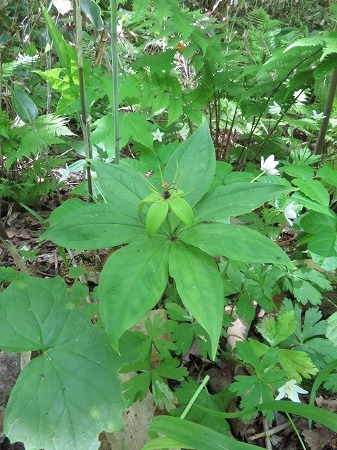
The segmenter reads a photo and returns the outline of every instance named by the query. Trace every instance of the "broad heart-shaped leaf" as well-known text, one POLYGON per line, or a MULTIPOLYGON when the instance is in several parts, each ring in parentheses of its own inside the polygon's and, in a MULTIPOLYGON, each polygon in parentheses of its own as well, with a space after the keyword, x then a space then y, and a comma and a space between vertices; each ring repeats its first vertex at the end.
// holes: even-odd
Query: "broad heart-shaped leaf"
POLYGON ((13 93, 13 107, 16 113, 23 122, 28 123, 32 123, 37 119, 38 115, 38 111, 37 107, 31 98, 21 89, 16 86, 13 93))
POLYGON ((168 281, 169 242, 167 237, 157 235, 151 239, 147 238, 141 239, 114 252, 107 261, 101 273, 99 284, 99 296, 101 317, 112 346, 117 349, 119 339, 124 332, 143 318, 155 305, 161 298, 168 281))
POLYGON ((65 215, 48 228, 40 239, 49 240, 61 246, 74 249, 81 250, 97 249, 117 246, 125 243, 129 243, 142 237, 145 235, 145 227, 135 213, 136 218, 123 211, 123 205, 116 206, 108 203, 106 204, 86 204, 72 212, 65 215))
POLYGON ((256 262, 263 263, 271 263, 279 265, 284 265, 290 268, 295 268, 286 254, 286 253, 271 240, 260 233, 245 226, 221 223, 200 223, 179 233, 179 239, 186 243, 197 247, 212 256, 225 256, 232 260, 250 263, 256 262))
POLYGON ((86 449, 95 450, 99 448, 98 435, 103 429, 117 431, 121 428, 120 415, 125 406, 118 378, 118 372, 123 360, 111 347, 104 333, 90 322, 86 315, 73 304, 79 301, 70 297, 63 279, 43 279, 21 276, 0 294, 0 315, 3 322, 0 328, 0 348, 9 351, 17 351, 40 350, 42 354, 30 362, 20 375, 10 397, 6 410, 4 429, 7 436, 13 441, 23 441, 27 449, 74 450, 86 449))
POLYGON ((131 167, 123 164, 116 165, 114 164, 109 164, 99 161, 92 161, 92 164, 96 172, 98 181, 104 198, 106 202, 121 205, 123 210, 128 209, 129 212, 133 211, 136 219, 139 204, 147 195, 151 193, 151 186, 142 175, 131 167))
POLYGON ((215 171, 215 153, 208 127, 205 121, 196 131, 193 135, 180 145, 172 155, 168 161, 164 173, 164 177, 163 181, 168 184, 172 183, 174 188, 184 191, 185 195, 185 200, 193 207, 204 195, 208 191, 213 179, 215 171))
POLYGON ((187 245, 182 242, 175 242, 171 247, 169 261, 169 269, 170 275, 174 278, 180 298, 187 309, 195 318, 208 334, 211 340, 212 358, 215 359, 222 326, 224 302, 223 283, 217 267, 212 258, 197 248, 187 245))
POLYGON ((278 184, 264 183, 249 183, 243 182, 224 186, 220 186, 207 193, 198 204, 195 209, 195 214, 198 221, 221 221, 227 219, 231 216, 237 216, 248 213, 264 204, 266 202, 274 199, 282 194, 288 193, 292 190, 284 186, 278 184))

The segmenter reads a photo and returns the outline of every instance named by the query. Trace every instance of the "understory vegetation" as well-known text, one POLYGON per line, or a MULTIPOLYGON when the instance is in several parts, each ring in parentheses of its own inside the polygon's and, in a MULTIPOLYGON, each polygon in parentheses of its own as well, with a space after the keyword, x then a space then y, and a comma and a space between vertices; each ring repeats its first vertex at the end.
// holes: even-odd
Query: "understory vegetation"
POLYGON ((2 247, 0 271, 0 350, 21 354, 21 372, 4 405, 3 432, 11 442, 21 441, 27 450, 156 449, 240 450, 261 448, 321 450, 332 447, 337 431, 337 410, 329 403, 337 393, 337 151, 337 30, 337 3, 326 1, 268 1, 96 0, 8 2, 0 0, 0 103, 0 236, 2 247), (20 219, 28 240, 14 228, 20 219), (327 436, 317 444, 316 434, 324 430, 327 436))

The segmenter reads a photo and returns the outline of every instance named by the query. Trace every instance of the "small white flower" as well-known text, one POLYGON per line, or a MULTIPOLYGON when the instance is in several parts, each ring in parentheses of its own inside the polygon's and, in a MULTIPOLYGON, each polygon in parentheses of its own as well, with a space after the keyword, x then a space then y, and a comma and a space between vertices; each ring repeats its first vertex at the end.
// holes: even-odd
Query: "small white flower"
POLYGON ((152 133, 154 142, 155 141, 157 141, 162 142, 162 138, 164 135, 165 134, 158 129, 160 128, 157 128, 157 130, 153 132, 152 133))
POLYGON ((278 389, 279 393, 275 399, 276 400, 280 400, 284 398, 288 398, 292 401, 300 404, 300 400, 298 394, 305 394, 309 393, 305 390, 296 385, 296 381, 297 380, 293 379, 284 384, 283 386, 278 389))
POLYGON ((301 208, 301 205, 299 205, 292 201, 293 202, 288 203, 285 208, 284 211, 284 215, 287 221, 290 225, 291 226, 293 225, 293 221, 297 216, 297 212, 298 208, 301 208))
POLYGON ((261 170, 265 173, 269 175, 278 175, 280 174, 278 170, 274 168, 280 163, 278 161, 274 159, 274 155, 270 155, 265 161, 263 156, 262 158, 261 156, 261 170))
POLYGON ((269 107, 269 113, 273 115, 278 114, 281 112, 281 106, 274 101, 274 104, 270 106, 269 107))
POLYGON ((63 15, 67 14, 68 12, 72 10, 72 5, 70 1, 71 0, 52 0, 52 2, 60 14, 63 15))
POLYGON ((187 139, 189 132, 189 128, 187 124, 184 124, 184 125, 180 131, 178 132, 182 139, 185 140, 187 139))
POLYGON ((297 90, 299 91, 295 91, 294 94, 293 94, 296 99, 297 102, 300 103, 305 103, 307 101, 307 97, 305 93, 301 90, 297 90))
POLYGON ((319 113, 315 112, 317 111, 315 110, 312 111, 312 115, 311 117, 316 120, 321 120, 326 117, 323 112, 319 113))

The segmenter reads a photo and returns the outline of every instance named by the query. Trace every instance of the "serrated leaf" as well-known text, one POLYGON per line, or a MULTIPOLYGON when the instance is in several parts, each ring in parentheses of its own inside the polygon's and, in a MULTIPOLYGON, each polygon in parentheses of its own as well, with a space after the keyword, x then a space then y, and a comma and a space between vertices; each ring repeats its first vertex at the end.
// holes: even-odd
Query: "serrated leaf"
POLYGON ((309 210, 315 211, 329 216, 333 217, 333 213, 329 210, 329 208, 318 203, 312 200, 308 197, 298 192, 296 192, 291 196, 291 200, 295 202, 295 203, 299 203, 309 210))
POLYGON ((151 133, 153 126, 149 123, 145 114, 135 113, 130 113, 126 114, 122 114, 120 121, 120 127, 121 133, 128 142, 131 138, 132 139, 150 149, 154 148, 153 147, 153 137, 151 133))
POLYGON ((304 47, 323 46, 323 37, 320 35, 316 35, 312 36, 298 39, 287 47, 283 52, 287 52, 293 48, 298 47, 304 47))
POLYGON ((206 221, 223 221, 232 216, 237 216, 248 213, 264 204, 266 202, 277 198, 279 195, 288 193, 292 190, 285 186, 266 183, 237 183, 224 186, 220 186, 208 192, 196 206, 195 211, 196 218, 199 222, 206 221))
POLYGON ((326 337, 335 345, 333 346, 337 346, 337 314, 335 311, 327 320, 326 337))
POLYGON ((281 367, 289 373, 291 378, 295 379, 299 384, 303 378, 308 379, 319 371, 313 364, 311 360, 305 352, 301 351, 296 351, 292 349, 280 349, 279 360, 281 367))
POLYGON ((154 202, 150 207, 147 213, 146 220, 146 228, 147 234, 150 238, 155 234, 163 223, 166 218, 169 209, 169 205, 167 201, 163 200, 162 201, 154 202))
POLYGON ((145 235, 145 229, 144 225, 139 219, 129 215, 124 209, 122 205, 118 208, 111 204, 87 204, 70 213, 66 214, 47 229, 43 234, 40 239, 49 240, 61 246, 74 249, 85 250, 112 247, 137 240, 145 235))
POLYGON ((155 305, 160 300, 168 281, 168 264, 169 246, 166 238, 159 236, 155 236, 151 239, 145 238, 137 241, 114 252, 107 261, 101 273, 99 283, 99 295, 101 316, 106 332, 113 347, 117 348, 120 337, 125 331, 143 318, 155 305), (128 267, 133 268, 126 273, 128 267))
POLYGON ((190 205, 183 198, 179 198, 177 197, 175 198, 170 198, 169 200, 169 204, 170 208, 175 215, 186 225, 189 227, 193 225, 194 221, 195 220, 193 211, 190 205))
POLYGON ((7 318, 0 330, 0 348, 15 351, 37 350, 43 353, 28 364, 21 374, 12 392, 6 410, 4 425, 5 434, 12 440, 24 441, 27 448, 48 448, 57 450, 86 449, 98 449, 98 434, 104 429, 111 431, 117 431, 121 428, 120 415, 125 406, 118 379, 118 371, 123 361, 111 348, 104 333, 97 327, 73 304, 68 295, 65 283, 60 278, 42 279, 22 276, 0 294, 0 315, 7 318))
POLYGON ((212 256, 225 256, 232 260, 252 263, 257 262, 279 264, 283 264, 289 267, 294 267, 287 255, 273 241, 256 231, 243 226, 223 223, 200 223, 192 227, 179 233, 179 238, 186 243, 199 248, 212 256), (213 238, 217 235, 217 239, 213 238), (235 246, 232 245, 235 241, 235 246))
POLYGON ((22 121, 26 123, 30 123, 34 122, 37 118, 39 113, 37 107, 31 98, 21 89, 15 86, 13 94, 13 107, 16 113, 22 121))
POLYGON ((296 329, 297 323, 295 319, 293 311, 289 311, 284 313, 279 314, 277 321, 273 316, 265 317, 257 327, 258 330, 271 346, 275 346, 282 342, 288 337, 293 334, 296 329))
POLYGON ((212 358, 215 358, 222 325, 224 299, 222 283, 222 279, 212 258, 199 250, 183 243, 175 242, 171 247, 169 261, 169 267, 170 275, 174 278, 179 295, 186 309, 190 312, 209 335, 211 340, 212 358))
POLYGON ((294 179, 293 183, 298 186, 301 192, 315 202, 316 202, 325 207, 329 207, 329 200, 330 200, 328 192, 321 182, 314 180, 308 180, 304 181, 299 179, 294 179))
POLYGON ((164 183, 173 183, 177 189, 182 190, 185 194, 186 201, 193 207, 199 201, 209 188, 213 180, 215 169, 215 154, 213 145, 207 124, 203 123, 196 131, 193 135, 180 145, 172 155, 168 161, 164 173, 164 183), (195 164, 197 158, 199 163, 195 164))
POLYGON ((317 177, 319 177, 327 183, 335 187, 337 187, 337 171, 332 169, 331 168, 327 166, 323 166, 323 167, 319 169, 317 173, 317 177))

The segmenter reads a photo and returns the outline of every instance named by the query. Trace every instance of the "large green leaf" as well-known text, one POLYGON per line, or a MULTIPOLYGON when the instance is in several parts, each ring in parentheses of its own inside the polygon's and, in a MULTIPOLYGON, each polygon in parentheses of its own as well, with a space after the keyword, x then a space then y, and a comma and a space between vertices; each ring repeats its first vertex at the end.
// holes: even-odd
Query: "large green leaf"
POLYGON ((61 246, 74 249, 82 250, 97 249, 117 246, 125 243, 129 243, 144 236, 145 234, 145 227, 138 217, 135 218, 122 210, 122 204, 118 208, 111 204, 87 204, 70 213, 66 214, 45 231, 41 238, 45 240, 49 240, 61 246))
POLYGON ((200 223, 179 233, 179 238, 186 243, 197 247, 212 256, 225 256, 232 260, 251 263, 255 262, 264 263, 283 264, 293 269, 293 265, 285 252, 270 239, 258 232, 247 227, 238 225, 219 223, 200 223))
POLYGON ((118 348, 118 341, 124 332, 143 318, 155 305, 160 299, 166 287, 168 280, 168 264, 169 246, 167 237, 156 236, 151 239, 144 238, 118 250, 110 256, 103 269, 100 277, 99 288, 100 312, 107 333, 114 348, 118 348))
POLYGON ((180 242, 176 242, 171 246, 169 262, 169 269, 170 275, 174 278, 179 295, 184 305, 206 331, 210 337, 212 353, 212 358, 215 358, 222 325, 224 301, 223 284, 222 280, 216 265, 211 257, 198 249, 180 242))
POLYGON ((328 208, 329 206, 329 193, 327 189, 323 185, 320 181, 316 180, 307 180, 305 181, 300 179, 296 179, 292 182, 299 187, 300 191, 308 197, 315 202, 319 203, 319 204, 328 208))
MULTIPOLYGON (((155 417, 150 427, 150 431, 159 433, 175 439, 184 444, 184 447, 200 450, 257 450, 259 447, 249 444, 240 442, 202 425, 178 418, 166 416, 158 416, 160 417, 155 417)), ((152 445, 151 441, 143 446, 142 450, 151 450, 157 448, 162 448, 161 446, 157 447, 152 445)))
POLYGON ((38 115, 38 111, 37 107, 31 98, 21 89, 16 86, 13 93, 13 107, 16 113, 23 122, 28 123, 32 123, 37 119, 38 115))
POLYGON ((308 197, 304 195, 299 192, 295 192, 290 199, 297 203, 299 203, 309 210, 315 211, 333 217, 333 213, 329 210, 328 206, 324 206, 312 200, 308 197))
POLYGON ((180 145, 170 158, 167 163, 164 173, 164 177, 163 181, 168 184, 173 183, 173 187, 185 192, 185 200, 193 207, 204 195, 208 191, 213 179, 215 171, 215 153, 208 127, 204 122, 196 131, 193 135, 180 145))
POLYGON ((196 207, 195 212, 196 217, 199 222, 204 221, 221 221, 227 219, 231 216, 236 216, 248 213, 264 204, 266 202, 272 200, 282 194, 289 193, 290 189, 284 186, 278 184, 264 183, 247 183, 243 182, 224 186, 220 186, 211 191, 206 194, 196 207))
POLYGON ((101 10, 99 6, 92 0, 81 0, 80 4, 81 8, 84 13, 89 19, 97 30, 99 31, 103 30, 104 26, 101 16, 101 10))
POLYGON ((49 32, 53 41, 57 55, 60 60, 62 67, 70 70, 71 63, 71 59, 75 60, 76 51, 75 47, 72 47, 66 43, 62 35, 50 17, 46 9, 41 5, 40 5, 44 18, 48 27, 49 32))
POLYGON ((123 164, 118 165, 105 163, 100 161, 93 161, 93 166, 96 172, 98 181, 103 195, 106 202, 121 205, 124 211, 127 207, 129 211, 134 211, 134 217, 137 217, 139 204, 151 191, 151 185, 142 175, 131 167, 123 164))
POLYGON ((153 126, 149 123, 145 114, 135 113, 129 113, 127 114, 122 114, 120 117, 120 124, 121 136, 128 141, 131 139, 151 149, 153 148, 153 137, 151 133, 153 126))
POLYGON ((98 448, 98 434, 104 429, 117 432, 121 427, 120 415, 125 406, 118 378, 118 372, 122 360, 111 347, 105 335, 98 327, 94 326, 86 316, 76 305, 81 300, 70 291, 70 295, 64 282, 60 278, 43 279, 21 276, 0 294, 0 315, 3 320, 0 330, 0 347, 5 350, 12 351, 40 350, 42 354, 30 362, 22 372, 11 394, 6 410, 4 429, 7 436, 13 441, 23 441, 28 449, 78 450, 87 449, 94 450, 98 448))

